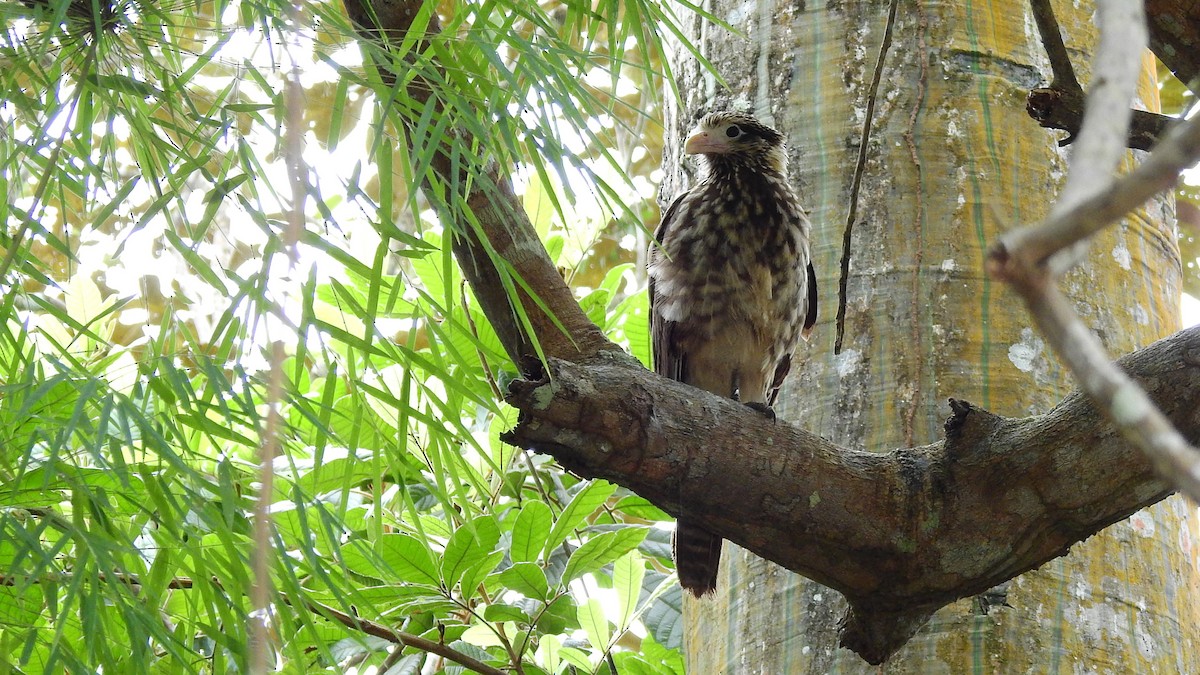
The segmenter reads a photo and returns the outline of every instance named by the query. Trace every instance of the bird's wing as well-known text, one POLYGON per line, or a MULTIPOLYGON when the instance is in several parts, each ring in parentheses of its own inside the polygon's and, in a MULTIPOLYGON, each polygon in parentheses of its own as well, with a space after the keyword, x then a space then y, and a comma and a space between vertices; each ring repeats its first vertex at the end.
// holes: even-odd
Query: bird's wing
MULTIPOLYGON (((685 373, 686 357, 678 348, 678 341, 673 338, 678 322, 665 320, 655 309, 655 283, 652 275, 649 280, 649 314, 653 367, 657 374, 679 381, 683 380, 685 373)), ((679 218, 685 194, 674 200, 664 215, 654 233, 654 240, 650 246, 649 260, 653 261, 658 256, 667 255, 662 248, 671 229, 679 218)))
POLYGON ((791 354, 785 354, 780 360, 777 365, 771 382, 767 390, 767 404, 772 407, 776 400, 779 390, 790 370, 791 364, 791 354))
MULTIPOLYGON (((806 341, 809 337, 817 320, 817 295, 815 271, 810 261, 806 270, 806 303, 805 314, 801 334, 806 341)), ((774 405, 778 392, 790 370, 791 364, 791 354, 785 354, 776 365, 773 377, 767 391, 767 399, 768 405, 774 405)))
POLYGON ((805 317, 802 331, 802 335, 806 341, 816 324, 818 308, 817 289, 815 272, 810 259, 807 265, 807 280, 806 284, 807 300, 806 316, 805 317))

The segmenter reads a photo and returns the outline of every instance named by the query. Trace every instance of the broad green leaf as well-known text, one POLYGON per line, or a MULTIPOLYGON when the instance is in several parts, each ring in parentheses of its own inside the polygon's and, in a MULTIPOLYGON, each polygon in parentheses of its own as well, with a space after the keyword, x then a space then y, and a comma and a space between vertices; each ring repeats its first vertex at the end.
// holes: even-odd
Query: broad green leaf
POLYGON ((572 553, 562 577, 562 583, 566 584, 584 574, 596 571, 634 549, 646 537, 647 529, 642 527, 630 527, 592 536, 582 546, 572 553))
POLYGON ((518 562, 499 574, 499 580, 507 587, 529 598, 540 600, 546 598, 549 591, 546 575, 536 563, 528 562, 518 562))
POLYGON ((503 550, 496 550, 487 555, 484 559, 467 569, 461 577, 460 585, 462 596, 462 600, 466 601, 476 596, 479 591, 479 585, 500 563, 504 558, 505 554, 503 550))
POLYGON ((532 562, 537 560, 544 549, 551 530, 553 517, 549 506, 541 501, 529 501, 523 505, 513 525, 510 553, 513 562, 532 562))
POLYGON ((593 649, 601 651, 607 650, 611 635, 609 622, 605 615, 602 604, 597 598, 591 598, 578 606, 578 618, 581 626, 587 635, 593 649))
POLYGON ((383 580, 402 581, 436 586, 440 580, 431 552, 424 542, 410 535, 404 534, 385 534, 373 551, 366 542, 354 542, 342 550, 342 557, 347 567, 360 574, 383 580))
POLYGON ((584 672, 592 672, 594 668, 586 653, 579 649, 572 647, 561 647, 557 653, 560 661, 565 661, 584 672))
POLYGON ((531 623, 530 617, 524 610, 519 607, 502 603, 496 603, 487 606, 484 611, 484 619, 492 623, 509 621, 527 624, 531 623))
POLYGON ((544 665, 547 671, 554 673, 558 673, 560 661, 560 656, 559 652, 562 647, 562 642, 556 635, 548 634, 542 637, 538 647, 537 655, 544 665))
POLYGON ((595 480, 581 489, 564 509, 554 524, 548 537, 546 551, 560 545, 571 533, 578 526, 599 507, 603 504, 616 489, 615 485, 602 480, 595 480))
POLYGON ((484 561, 494 550, 500 538, 499 527, 492 517, 481 517, 463 524, 455 531, 447 544, 442 559, 441 570, 445 588, 453 588, 467 570, 484 561))
POLYGON ((647 500, 637 495, 629 495, 620 499, 617 503, 614 508, 633 517, 647 520, 658 521, 670 521, 672 517, 647 500))

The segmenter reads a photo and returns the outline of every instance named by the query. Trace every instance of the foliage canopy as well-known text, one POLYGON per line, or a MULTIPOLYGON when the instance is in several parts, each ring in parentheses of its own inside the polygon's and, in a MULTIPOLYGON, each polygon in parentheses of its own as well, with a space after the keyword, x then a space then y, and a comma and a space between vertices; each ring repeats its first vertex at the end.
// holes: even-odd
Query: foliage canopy
POLYGON ((6 191, 0 353, 0 661, 13 672, 242 672, 251 661, 251 624, 268 616, 285 673, 372 667, 394 674, 459 669, 445 658, 369 635, 352 618, 432 640, 490 665, 526 672, 680 672, 678 589, 671 577, 667 517, 645 501, 608 483, 579 481, 543 457, 526 455, 496 440, 514 416, 495 396, 509 366, 444 243, 449 222, 471 222, 467 204, 432 201, 418 189, 438 148, 511 166, 540 232, 590 315, 612 338, 646 361, 645 300, 633 271, 655 212, 652 172, 658 163, 656 113, 664 50, 659 28, 680 21, 663 2, 441 2, 445 38, 432 50, 450 58, 436 110, 378 82, 338 5, 216 2, 154 4, 138 0, 29 0, 2 3, 0 183, 6 191), (270 606, 252 606, 254 552, 270 559, 270 606), (254 534, 255 504, 269 508, 274 526, 266 540, 254 534), (474 132, 474 145, 459 142, 455 128, 474 132), (398 119, 409 127, 409 143, 397 140, 398 119))

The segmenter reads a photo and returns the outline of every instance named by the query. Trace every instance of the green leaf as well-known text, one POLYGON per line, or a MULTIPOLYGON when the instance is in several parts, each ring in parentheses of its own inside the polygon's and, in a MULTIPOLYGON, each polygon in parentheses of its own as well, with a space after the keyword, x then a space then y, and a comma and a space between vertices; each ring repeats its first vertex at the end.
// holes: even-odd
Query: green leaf
POLYGON ((507 588, 516 591, 529 598, 541 600, 546 598, 549 588, 545 573, 536 563, 528 562, 518 562, 499 574, 498 578, 507 588))
POLYGON ((567 662, 584 672, 592 672, 594 667, 590 662, 586 654, 582 650, 572 647, 563 647, 558 650, 557 654, 560 660, 567 662))
POLYGON ((462 600, 469 600, 478 593, 479 585, 496 567, 504 558, 505 553, 500 549, 489 554, 481 561, 468 569, 461 578, 462 600))
POLYGON ((670 521, 672 517, 644 498, 636 495, 630 495, 620 499, 615 506, 615 509, 635 518, 656 521, 670 521))
POLYGON ((486 560, 494 550, 500 538, 500 529, 492 517, 480 517, 462 525, 453 533, 444 551, 441 568, 443 580, 446 588, 453 588, 466 571, 486 560))
POLYGON ((431 552, 424 542, 410 535, 404 534, 384 534, 373 551, 366 542, 356 541, 342 550, 342 556, 346 566, 357 573, 383 580, 403 581, 436 586, 440 580, 431 552))
POLYGON ((513 525, 510 554, 514 563, 536 561, 546 546, 547 539, 550 534, 553 518, 549 505, 539 501, 529 501, 523 505, 513 525))
POLYGON ((596 571, 634 549, 646 537, 647 527, 631 527, 592 536, 570 556, 561 582, 565 584, 584 574, 596 571))
POLYGON ((608 648, 611 635, 609 622, 605 616, 602 604, 597 598, 591 598, 578 606, 577 613, 580 624, 587 635, 593 649, 604 651, 608 648))
POLYGON ((579 491, 563 511, 555 522, 548 537, 545 551, 558 546, 564 542, 571 532, 607 500, 616 489, 615 485, 602 480, 595 480, 579 491))
POLYGON ((510 621, 527 624, 531 624, 531 619, 527 613, 519 607, 502 603, 496 603, 487 606, 484 611, 484 617, 486 621, 499 623, 501 622, 510 621))
POLYGON ((636 612, 638 601, 642 592, 642 584, 645 574, 645 563, 637 550, 633 550, 614 562, 613 569, 613 589, 617 596, 618 603, 617 630, 622 632, 628 628, 636 612))

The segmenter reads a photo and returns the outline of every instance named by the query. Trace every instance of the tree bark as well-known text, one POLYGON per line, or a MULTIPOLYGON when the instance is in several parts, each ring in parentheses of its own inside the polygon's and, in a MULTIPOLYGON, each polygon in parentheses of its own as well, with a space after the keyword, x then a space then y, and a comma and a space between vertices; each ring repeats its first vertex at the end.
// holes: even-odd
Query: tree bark
MULTIPOLYGON (((1017 297, 982 273, 985 247, 1010 225, 1042 219, 1054 201, 1069 153, 1024 115, 1025 93, 1049 79, 1048 67, 1026 3, 901 3, 876 90, 871 85, 888 25, 888 6, 878 3, 809 4, 723 1, 705 7, 743 32, 745 38, 696 22, 693 34, 732 90, 724 90, 689 61, 673 64, 687 98, 671 129, 678 140, 693 116, 708 108, 741 104, 774 121, 790 139, 794 181, 817 227, 815 254, 824 305, 816 339, 798 357, 779 414, 842 446, 875 449, 921 446, 938 437, 948 397, 966 398, 1001 415, 1044 414, 1071 386, 1069 375, 1047 351, 1017 297), (843 238, 851 243, 842 351, 834 354, 836 291, 843 238), (875 112, 858 194, 853 189, 864 118, 873 97, 875 112), (857 201, 857 211, 848 219, 846 205, 857 201)), ((1073 548, 1071 554, 976 598, 943 608, 889 663, 888 672, 1051 672, 1063 665, 1110 672, 1196 671, 1197 594, 1195 551, 1196 525, 1183 501, 1171 499, 1073 548)), ((685 604, 687 657, 692 672, 869 672, 857 658, 836 646, 845 599, 735 547, 726 554, 716 599, 685 604)), ((1177 329, 1180 276, 1169 201, 1153 202, 1097 241, 1085 268, 1070 275, 1063 286, 1110 351, 1123 354, 1177 329)), ((1055 9, 1084 83, 1094 35, 1089 10, 1055 2, 1055 9)), ((976 488, 1000 501, 1016 496, 1002 473, 980 478, 976 488)), ((688 181, 668 153, 669 197, 688 181)), ((990 556, 997 542, 982 541, 959 554, 990 556)), ((1077 474, 1064 484, 1086 486, 1088 478, 1077 474)), ((1142 102, 1156 101, 1148 80, 1142 102)), ((977 525, 1002 527, 987 516, 977 525)))

